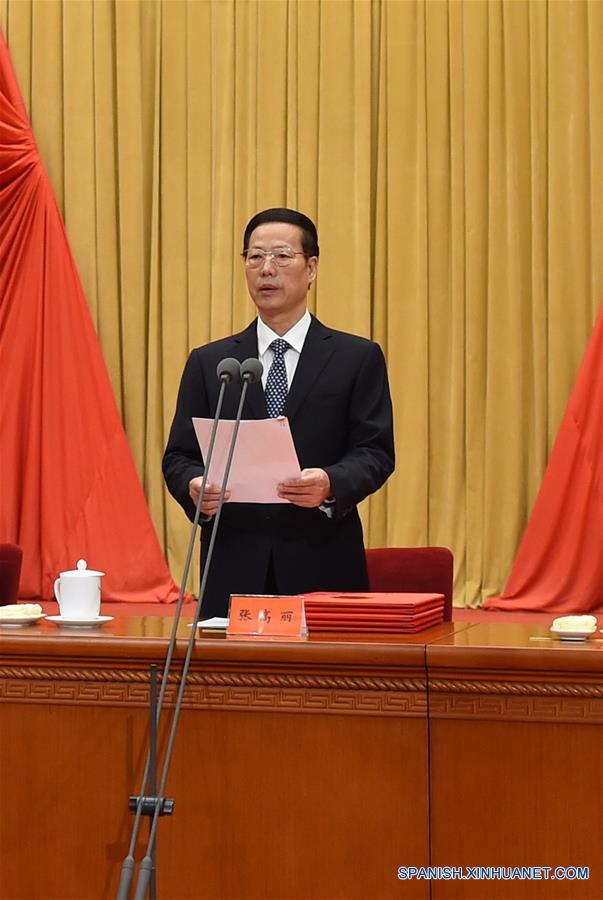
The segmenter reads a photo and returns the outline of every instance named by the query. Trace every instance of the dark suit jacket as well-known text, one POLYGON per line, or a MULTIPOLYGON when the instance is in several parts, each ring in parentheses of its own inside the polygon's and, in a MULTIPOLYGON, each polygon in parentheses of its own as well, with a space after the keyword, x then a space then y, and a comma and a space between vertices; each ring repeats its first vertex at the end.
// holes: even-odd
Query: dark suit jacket
MULTIPOLYGON (((376 342, 327 328, 313 317, 283 412, 288 417, 301 468, 320 467, 329 474, 335 503, 331 519, 320 509, 306 509, 290 504, 226 504, 222 513, 202 607, 205 615, 227 615, 230 593, 261 593, 265 588, 265 577, 271 557, 279 590, 291 594, 321 590, 362 591, 368 588, 361 523, 355 505, 383 484, 394 469, 392 409, 384 357, 376 342)), ((163 471, 168 488, 192 521, 195 509, 187 491, 190 479, 203 473, 203 465, 191 418, 214 416, 220 387, 215 370, 222 358, 233 357, 241 361, 258 355, 256 320, 240 333, 194 350, 189 357, 181 381, 176 411, 163 461, 163 471)), ((261 382, 249 387, 243 410, 243 419, 260 419, 268 416, 261 382)), ((230 386, 225 392, 221 417, 235 419, 241 386, 230 386)), ((213 520, 202 525, 202 565, 205 559, 213 525, 213 520)))

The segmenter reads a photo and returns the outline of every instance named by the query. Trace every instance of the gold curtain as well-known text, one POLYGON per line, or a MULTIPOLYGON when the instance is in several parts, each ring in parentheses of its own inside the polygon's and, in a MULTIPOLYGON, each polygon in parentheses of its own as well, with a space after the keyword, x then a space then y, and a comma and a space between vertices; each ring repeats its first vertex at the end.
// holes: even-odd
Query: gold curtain
POLYGON ((451 546, 457 563, 456 603, 475 606, 503 587, 602 296, 601 88, 603 8, 599 0, 450 0, 0 0, 0 17, 35 133, 64 217, 150 509, 174 575, 179 578, 188 535, 185 517, 163 488, 159 466, 183 364, 191 348, 244 326, 253 317, 238 256, 244 224, 253 212, 272 205, 294 205, 317 219, 322 257, 311 308, 328 324, 378 339, 388 359, 396 415, 397 473, 362 512, 371 546, 436 543, 451 546))

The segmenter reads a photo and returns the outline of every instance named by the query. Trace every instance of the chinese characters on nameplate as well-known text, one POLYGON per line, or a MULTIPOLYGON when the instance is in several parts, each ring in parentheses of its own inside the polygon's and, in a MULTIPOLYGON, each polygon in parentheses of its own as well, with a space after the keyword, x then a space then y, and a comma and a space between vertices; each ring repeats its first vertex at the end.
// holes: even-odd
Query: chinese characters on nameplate
POLYGON ((231 595, 229 621, 227 633, 234 635, 281 636, 304 637, 307 633, 304 605, 304 598, 300 596, 231 595))

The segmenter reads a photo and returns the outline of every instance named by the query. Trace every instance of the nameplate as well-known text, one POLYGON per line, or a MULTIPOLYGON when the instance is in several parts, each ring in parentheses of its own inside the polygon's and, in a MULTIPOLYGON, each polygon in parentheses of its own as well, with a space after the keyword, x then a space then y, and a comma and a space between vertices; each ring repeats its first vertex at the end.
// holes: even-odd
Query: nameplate
POLYGON ((226 634, 237 635, 276 636, 291 636, 302 637, 307 634, 303 596, 236 595, 232 595, 230 602, 229 623, 226 634))

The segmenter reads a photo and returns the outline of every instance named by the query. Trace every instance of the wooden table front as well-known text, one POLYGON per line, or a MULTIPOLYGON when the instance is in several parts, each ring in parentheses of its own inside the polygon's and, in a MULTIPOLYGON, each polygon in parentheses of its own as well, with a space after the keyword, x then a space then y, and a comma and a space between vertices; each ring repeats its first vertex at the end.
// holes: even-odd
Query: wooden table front
POLYGON ((490 867, 551 867, 550 877, 537 880, 433 880, 431 887, 432 900, 459 898, 482 900, 578 900, 603 898, 603 643, 597 639, 575 644, 550 638, 547 626, 481 623, 428 646, 431 789, 431 866, 490 867), (551 878, 556 867, 589 867, 589 880, 551 878))
MULTIPOLYGON (((425 643, 454 633, 455 625, 444 624, 414 637, 368 639, 346 636, 295 642, 232 640, 206 633, 196 645, 166 792, 175 802, 174 815, 160 819, 157 850, 158 897, 167 900, 214 898, 301 898, 428 898, 428 882, 398 882, 396 868, 407 860, 418 866, 429 864, 427 701, 425 679, 425 643)), ((138 794, 147 746, 149 665, 163 660, 172 622, 162 617, 121 617, 97 630, 61 629, 48 622, 21 629, 0 628, 0 897, 4 900, 91 900, 115 896, 122 861, 127 851, 132 822, 127 803, 129 794, 138 794)), ((181 663, 190 629, 181 624, 176 657, 181 663)))

